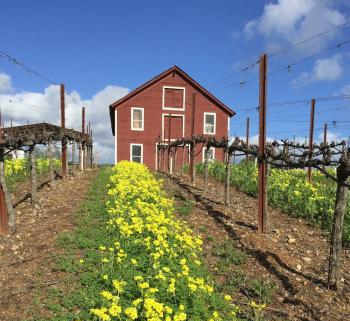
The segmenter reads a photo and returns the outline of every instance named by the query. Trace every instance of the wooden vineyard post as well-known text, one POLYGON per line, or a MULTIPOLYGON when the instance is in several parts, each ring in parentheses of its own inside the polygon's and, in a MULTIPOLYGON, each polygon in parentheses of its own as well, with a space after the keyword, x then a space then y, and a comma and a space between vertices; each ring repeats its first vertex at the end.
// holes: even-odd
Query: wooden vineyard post
MULTIPOLYGON (((193 141, 191 141, 190 146, 190 165, 189 163, 190 177, 191 183, 194 187, 195 185, 195 167, 194 162, 195 150, 195 145, 193 141)), ((192 114, 191 133, 192 139, 194 138, 195 128, 195 119, 196 99, 196 93, 193 93, 192 96, 192 114)))
POLYGON ((267 86, 266 82, 267 64, 267 55, 265 54, 260 57, 260 70, 259 103, 259 162, 258 197, 258 231, 261 233, 265 233, 268 227, 267 208, 266 188, 267 184, 266 167, 265 148, 266 140, 266 98, 267 86))
MULTIPOLYGON (((85 161, 85 144, 81 140, 81 169, 83 172, 86 166, 85 161)), ((85 132, 85 107, 82 107, 82 139, 83 140, 85 132)))
POLYGON ((37 202, 37 181, 36 166, 35 151, 35 147, 34 145, 30 147, 29 152, 30 163, 31 177, 31 202, 33 208, 37 202))
POLYGON ((186 149, 186 147, 185 142, 182 147, 182 161, 181 172, 181 176, 183 176, 184 172, 185 162, 186 152, 187 154, 186 149))
POLYGON ((1 184, 0 189, 0 233, 3 234, 7 234, 8 232, 9 225, 8 218, 8 213, 6 205, 6 197, 4 189, 5 180, 4 161, 4 149, 0 149, 0 180, 1 184))
MULTIPOLYGON (((67 174, 67 143, 65 138, 63 138, 62 141, 62 148, 61 161, 62 171, 62 175, 64 178, 67 174)), ((61 126, 64 131, 65 128, 65 91, 64 86, 62 83, 60 86, 60 92, 61 112, 61 126)))
POLYGON ((0 149, 0 171, 1 197, 1 201, 4 201, 0 205, 1 217, 1 221, 3 229, 2 228, 3 233, 8 233, 8 229, 12 233, 14 233, 16 229, 16 218, 12 203, 12 197, 10 193, 7 188, 5 177, 5 164, 4 153, 5 155, 4 149, 0 149))
MULTIPOLYGON (((312 99, 311 102, 310 124, 309 141, 309 160, 311 160, 312 159, 313 149, 314 128, 314 124, 315 106, 315 99, 312 99)), ((312 168, 310 165, 308 168, 307 174, 308 182, 311 183, 312 175, 312 168)))
MULTIPOLYGON (((327 144, 327 123, 325 123, 324 126, 324 130, 323 143, 325 147, 327 144)), ((327 167, 323 166, 323 170, 324 169, 327 167)))
POLYGON ((226 163, 225 170, 225 191, 224 200, 225 208, 230 205, 230 165, 231 154, 227 151, 225 151, 226 156, 225 163, 226 163))
MULTIPOLYGON (((8 222, 8 215, 6 206, 5 195, 2 185, 0 187, 0 234, 8 234, 9 223, 8 222)), ((0 164, 1 167, 3 167, 3 164, 0 164)))
POLYGON ((83 143, 81 142, 79 143, 80 147, 80 159, 79 157, 80 163, 80 170, 83 171, 84 171, 84 158, 83 143))
POLYGON ((90 125, 90 142, 91 140, 90 147, 90 156, 91 168, 93 168, 93 132, 91 127, 91 123, 90 125))
POLYGON ((177 175, 176 171, 177 169, 176 165, 177 157, 177 147, 175 147, 174 150, 173 155, 174 155, 173 159, 172 168, 172 173, 176 175, 177 175))
POLYGON ((75 154, 75 143, 73 140, 72 145, 72 155, 71 164, 72 162, 71 166, 72 170, 71 170, 72 172, 73 177, 74 175, 74 170, 75 154))
POLYGON ((79 141, 78 146, 78 157, 79 169, 81 166, 81 145, 79 141))
POLYGON ((159 145, 159 141, 156 146, 157 150, 156 152, 157 158, 156 169, 159 173, 160 169, 160 158, 159 145))
MULTIPOLYGON (((338 286, 340 263, 341 258, 340 257, 342 250, 342 238, 343 232, 344 218, 346 211, 347 202, 348 198, 348 188, 345 183, 350 175, 350 159, 347 158, 338 166, 337 171, 337 186, 335 207, 332 227, 331 238, 331 242, 329 260, 328 287, 332 289, 337 290, 338 286)), ((345 153, 344 155, 349 156, 345 153)))
POLYGON ((208 191, 208 156, 209 152, 208 147, 207 145, 205 148, 204 158, 205 156, 204 165, 204 193, 206 194, 208 191))
POLYGON ((195 185, 195 174, 194 157, 194 146, 195 146, 193 142, 191 142, 190 145, 190 167, 189 165, 190 171, 190 175, 191 183, 194 187, 195 185))
POLYGON ((169 117, 168 124, 168 140, 167 157, 167 162, 168 170, 168 174, 171 174, 170 161, 170 157, 171 149, 170 151, 171 134, 171 114, 169 114, 168 117, 169 117))
POLYGON ((55 182, 55 178, 53 166, 53 162, 52 147, 52 140, 53 139, 49 138, 48 145, 48 149, 47 153, 49 162, 49 175, 50 183, 52 186, 55 182))

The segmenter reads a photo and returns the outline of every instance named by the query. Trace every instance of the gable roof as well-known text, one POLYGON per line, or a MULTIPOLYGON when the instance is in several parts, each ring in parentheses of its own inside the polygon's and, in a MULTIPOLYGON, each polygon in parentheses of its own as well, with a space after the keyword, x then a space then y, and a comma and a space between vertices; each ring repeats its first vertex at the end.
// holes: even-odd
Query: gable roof
POLYGON ((115 108, 129 99, 155 83, 168 75, 173 72, 177 72, 180 75, 205 96, 232 117, 236 114, 234 111, 222 102, 207 90, 203 87, 180 68, 175 65, 168 69, 146 82, 118 100, 113 103, 109 106, 111 123, 113 135, 115 135, 114 131, 115 125, 115 108))

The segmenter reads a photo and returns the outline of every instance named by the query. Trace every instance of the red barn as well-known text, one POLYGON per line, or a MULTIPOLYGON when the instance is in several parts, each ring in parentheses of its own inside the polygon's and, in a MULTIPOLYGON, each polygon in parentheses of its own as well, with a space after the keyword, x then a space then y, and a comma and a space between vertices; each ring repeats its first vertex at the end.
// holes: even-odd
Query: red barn
MULTIPOLYGON (((115 140, 115 163, 122 160, 129 160, 143 163, 152 169, 157 169, 157 145, 161 139, 163 145, 169 141, 169 132, 171 136, 170 140, 183 137, 188 137, 192 135, 192 116, 195 120, 194 135, 210 135, 220 139, 229 135, 230 118, 235 115, 233 111, 177 66, 173 66, 145 83, 109 106, 112 130, 115 140), (193 114, 193 93, 196 93, 195 104, 195 110, 193 114)), ((172 167, 174 162, 179 166, 188 156, 188 148, 178 150, 177 159, 171 159, 172 167)), ((209 154, 211 158, 223 160, 223 150, 217 150, 213 148, 209 154)), ((204 150, 199 150, 195 152, 195 162, 201 162, 204 157, 204 150)))

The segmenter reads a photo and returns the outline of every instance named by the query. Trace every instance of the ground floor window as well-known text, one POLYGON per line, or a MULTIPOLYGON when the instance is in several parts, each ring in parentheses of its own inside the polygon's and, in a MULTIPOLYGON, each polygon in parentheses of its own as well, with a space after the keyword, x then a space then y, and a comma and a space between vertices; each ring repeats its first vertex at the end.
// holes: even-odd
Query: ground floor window
POLYGON ((143 144, 130 144, 130 161, 141 163, 143 163, 143 144))
MULTIPOLYGON (((210 147, 208 150, 208 159, 209 163, 210 161, 214 161, 215 159, 215 149, 214 147, 210 147)), ((203 147, 202 154, 202 161, 205 162, 205 153, 206 147, 203 147)))

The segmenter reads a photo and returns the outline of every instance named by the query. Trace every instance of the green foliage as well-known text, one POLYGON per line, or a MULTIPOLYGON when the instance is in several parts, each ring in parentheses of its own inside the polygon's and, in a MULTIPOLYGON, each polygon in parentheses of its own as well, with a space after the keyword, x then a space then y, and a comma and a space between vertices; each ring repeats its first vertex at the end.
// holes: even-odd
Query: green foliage
MULTIPOLYGON (((111 217, 108 213, 105 204, 111 204, 111 197, 107 195, 107 185, 111 191, 111 183, 107 184, 111 173, 109 169, 101 169, 98 177, 90 189, 87 200, 77 215, 78 226, 74 232, 61 234, 58 240, 59 246, 64 247, 64 254, 57 259, 56 269, 65 272, 69 279, 68 289, 51 291, 44 302, 40 301, 40 305, 51 311, 53 316, 50 321, 102 320, 91 312, 91 308, 103 307, 112 303, 105 297, 112 293, 115 299, 123 308, 123 315, 120 320, 132 320, 125 316, 126 307, 133 307, 133 301, 141 296, 144 300, 149 296, 148 289, 139 289, 142 282, 147 282, 151 286, 156 286, 161 294, 154 294, 158 300, 167 300, 167 305, 172 306, 180 321, 182 303, 184 307, 184 311, 188 312, 186 320, 199 321, 210 319, 214 314, 213 308, 222 316, 211 320, 226 320, 224 312, 232 305, 212 288, 210 298, 190 292, 187 282, 185 265, 189 268, 189 275, 203 280, 203 288, 205 293, 210 287, 207 282, 212 282, 211 278, 199 255, 198 258, 188 256, 186 260, 181 259, 182 270, 178 270, 174 276, 176 280, 174 296, 169 294, 167 282, 154 279, 155 271, 155 263, 147 251, 144 238, 140 236, 140 242, 132 242, 137 239, 138 233, 124 238, 120 231, 110 225, 111 217), (113 280, 125 281, 124 289, 116 294, 113 280), (134 281, 135 275, 143 275, 143 281, 138 283, 134 281), (119 256, 121 248, 125 251, 126 257, 119 256), (133 263, 134 258, 138 263, 133 263)), ((168 278, 172 270, 176 268, 176 258, 168 255, 160 258, 159 263, 164 275, 168 278)), ((190 254, 188 246, 181 248, 176 247, 175 241, 168 237, 164 240, 169 241, 169 248, 178 253, 179 259, 190 254)), ((179 238, 186 236, 186 242, 190 242, 189 229, 180 223, 174 225, 182 227, 177 234, 179 238)), ((142 309, 138 306, 140 317, 136 320, 144 320, 142 309)), ((164 205, 169 201, 163 196, 160 201, 164 205)), ((32 321, 43 320, 37 316, 32 321)), ((237 317, 229 320, 242 320, 237 317)), ((119 320, 117 316, 110 320, 119 320)), ((142 213, 146 207, 141 206, 142 213)), ((128 187, 120 190, 125 192, 128 187)), ((126 209, 126 213, 123 217, 128 218, 126 209)), ((157 216, 150 221, 153 223, 157 216)), ((120 195, 114 199, 119 200, 120 195)), ((98 309, 93 310, 98 313, 98 309)), ((134 187, 131 183, 130 188, 134 187)))
MULTIPOLYGON (((270 206, 282 209, 285 212, 294 216, 304 218, 326 229, 330 230, 334 211, 336 192, 336 184, 314 169, 311 184, 306 181, 306 174, 304 170, 297 169, 287 170, 273 168, 269 171, 268 182, 268 202, 270 206)), ((230 181, 232 185, 249 195, 256 197, 258 192, 257 186, 258 176, 258 170, 253 162, 242 162, 239 164, 231 165, 231 172, 230 181)), ((223 182, 225 178, 225 167, 223 163, 219 162, 213 162, 209 164, 208 172, 210 176, 214 177, 218 180, 223 182)), ((344 242, 350 242, 350 200, 349 198, 344 224, 344 242)), ((200 174, 204 174, 204 164, 197 164, 196 171, 200 174)), ((336 174, 334 169, 328 169, 332 174, 336 174)))
POLYGON ((175 207, 175 212, 181 215, 181 216, 185 216, 185 217, 189 215, 192 211, 193 207, 193 201, 190 200, 186 200, 179 205, 175 207))
MULTIPOLYGON (((15 184, 24 181, 30 177, 30 163, 28 158, 20 158, 16 159, 5 159, 5 175, 6 183, 10 191, 13 191, 15 184)), ((49 158, 36 158, 36 171, 38 175, 46 175, 49 171, 49 158)), ((57 170, 61 166, 61 162, 57 159, 53 159, 52 164, 53 168, 57 170)))
POLYGON ((260 302, 266 304, 270 303, 271 301, 272 296, 276 287, 274 283, 267 281, 256 279, 255 279, 248 282, 248 291, 252 297, 257 299, 260 302))
POLYGON ((229 264, 240 265, 245 263, 247 258, 245 253, 241 251, 234 247, 234 244, 230 241, 226 241, 223 243, 219 243, 214 246, 212 250, 212 254, 221 258, 220 263, 220 264, 229 265, 229 264))

